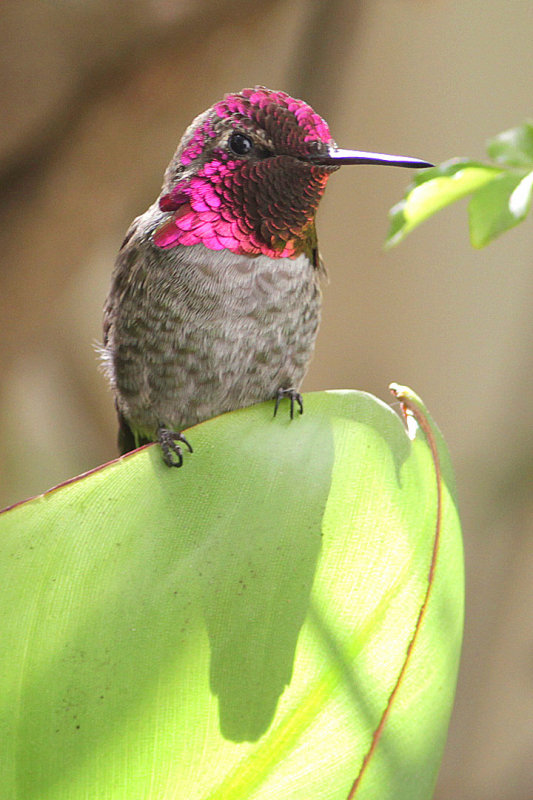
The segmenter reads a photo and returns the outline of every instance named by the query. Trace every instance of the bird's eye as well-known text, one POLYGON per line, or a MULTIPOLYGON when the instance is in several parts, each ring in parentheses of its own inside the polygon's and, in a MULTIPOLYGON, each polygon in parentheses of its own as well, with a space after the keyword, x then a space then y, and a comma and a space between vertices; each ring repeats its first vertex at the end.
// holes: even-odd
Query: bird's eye
POLYGON ((253 148, 253 143, 250 137, 241 133, 235 132, 229 137, 228 143, 230 150, 235 154, 241 156, 247 155, 253 148))

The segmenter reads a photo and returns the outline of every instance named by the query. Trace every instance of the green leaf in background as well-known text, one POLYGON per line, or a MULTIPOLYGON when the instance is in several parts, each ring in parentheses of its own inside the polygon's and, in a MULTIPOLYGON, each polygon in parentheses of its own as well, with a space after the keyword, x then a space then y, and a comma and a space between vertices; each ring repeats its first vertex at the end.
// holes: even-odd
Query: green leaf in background
POLYGON ((390 210, 390 225, 386 240, 386 246, 391 247, 403 240, 412 230, 441 209, 489 184, 502 174, 500 169, 470 161, 453 159, 438 166, 421 171, 407 191, 403 200, 390 210))
POLYGON ((533 123, 528 121, 517 127, 504 132, 490 140, 487 144, 487 151, 490 158, 499 164, 512 167, 516 167, 533 168, 533 123))
POLYGON ((306 395, 304 415, 294 420, 272 417, 272 402, 221 416, 188 431, 195 450, 180 470, 167 469, 156 446, 147 447, 0 514, 2 640, 0 714, 2 797, 6 800, 268 800, 274 797, 289 800, 430 800, 444 743, 455 687, 462 631, 464 565, 452 476, 444 443, 420 401, 408 391, 395 388, 409 421, 408 432, 391 408, 361 392, 335 392, 306 395))
POLYGON ((472 195, 469 207, 470 233, 472 245, 478 248, 483 247, 498 236, 524 220, 530 208, 533 183, 533 123, 527 122, 492 139, 487 144, 488 155, 500 166, 486 165, 464 159, 453 159, 433 168, 423 170, 416 175, 403 200, 390 210, 390 225, 385 245, 391 247, 399 243, 416 227, 438 211, 465 196, 472 195))
POLYGON ((469 216, 471 241, 474 247, 481 248, 502 233, 518 224, 527 216, 531 203, 531 196, 533 188, 533 171, 524 177, 505 171, 494 180, 479 189, 473 196, 469 205, 469 216))

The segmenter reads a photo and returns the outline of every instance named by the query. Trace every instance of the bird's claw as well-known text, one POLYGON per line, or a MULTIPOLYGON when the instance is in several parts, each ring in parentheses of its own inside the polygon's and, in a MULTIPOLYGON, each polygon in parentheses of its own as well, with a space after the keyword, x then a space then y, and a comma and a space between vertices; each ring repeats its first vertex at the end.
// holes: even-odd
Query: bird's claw
POLYGON ((173 431, 163 427, 159 427, 157 434, 158 440, 161 447, 165 463, 170 467, 181 467, 183 463, 183 451, 178 442, 183 443, 188 449, 190 453, 193 453, 193 448, 183 434, 179 432, 173 431))
POLYGON ((274 416, 276 416, 281 400, 287 397, 290 401, 290 418, 294 419, 294 413, 295 403, 298 405, 299 413, 303 415, 303 399, 301 394, 293 388, 279 388, 276 395, 274 412, 274 416))

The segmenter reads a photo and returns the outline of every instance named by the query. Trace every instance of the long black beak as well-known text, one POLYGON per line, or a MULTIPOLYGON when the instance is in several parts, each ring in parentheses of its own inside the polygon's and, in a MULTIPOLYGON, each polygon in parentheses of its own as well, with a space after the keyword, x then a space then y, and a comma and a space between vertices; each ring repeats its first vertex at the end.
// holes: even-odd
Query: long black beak
POLYGON ((340 166, 346 164, 363 164, 386 165, 419 169, 435 166, 426 161, 415 158, 377 153, 353 150, 349 150, 330 147, 327 155, 320 156, 319 163, 326 166, 340 166))

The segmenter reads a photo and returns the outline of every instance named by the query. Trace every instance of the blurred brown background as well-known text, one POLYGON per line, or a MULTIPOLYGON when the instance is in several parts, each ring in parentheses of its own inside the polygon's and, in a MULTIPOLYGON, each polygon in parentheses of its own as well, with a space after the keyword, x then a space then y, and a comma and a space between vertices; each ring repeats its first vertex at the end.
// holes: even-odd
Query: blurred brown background
MULTIPOLYGON (((100 338, 101 311, 115 254, 130 220, 150 204, 159 191, 163 171, 188 121, 226 92, 261 83, 307 99, 327 119, 340 146, 416 155, 437 162, 455 155, 484 156, 484 139, 533 115, 532 0, 360 0, 264 0, 260 3, 249 0, 54 0, 4 0, 0 8, 0 72, 1 270, 0 505, 14 502, 115 456, 115 420, 111 399, 91 345, 100 338)), ((531 259, 533 228, 531 220, 480 252, 470 249, 464 204, 441 213, 388 255, 382 249, 389 207, 402 196, 410 173, 371 167, 347 167, 332 178, 319 214, 320 244, 330 275, 318 348, 305 388, 358 387, 388 398, 387 385, 393 380, 408 384, 422 395, 445 433, 457 469, 467 558, 467 628, 457 702, 436 797, 458 800, 529 800, 533 795, 533 595, 531 361, 533 333, 531 259)))

